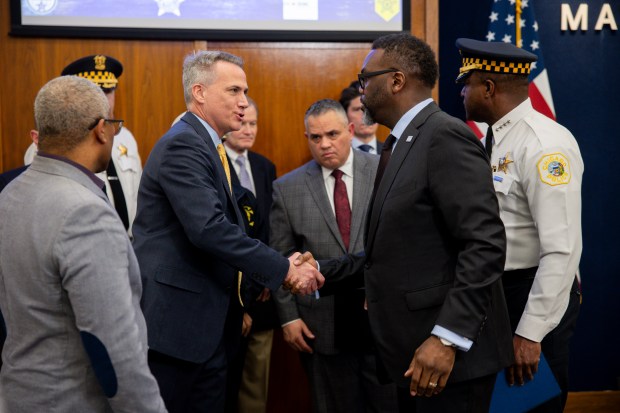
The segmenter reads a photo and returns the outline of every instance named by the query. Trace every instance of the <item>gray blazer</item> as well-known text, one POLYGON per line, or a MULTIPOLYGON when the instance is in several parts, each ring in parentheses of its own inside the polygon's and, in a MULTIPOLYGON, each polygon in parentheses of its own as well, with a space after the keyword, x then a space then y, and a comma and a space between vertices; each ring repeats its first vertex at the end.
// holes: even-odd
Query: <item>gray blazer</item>
POLYGON ((65 162, 38 155, 29 169, 11 183, 0 195, 0 308, 6 319, 8 335, 2 355, 4 364, 0 376, 0 412, 166 412, 157 384, 147 367, 147 346, 145 322, 139 307, 141 288, 139 268, 127 234, 117 214, 100 188, 84 172, 65 162))
MULTIPOLYGON (((352 151, 353 159, 353 187, 351 229, 349 251, 346 251, 337 224, 336 219, 328 198, 320 165, 316 161, 311 161, 275 181, 273 185, 273 203, 270 219, 270 243, 272 247, 286 255, 296 251, 310 251, 316 259, 323 259, 339 257, 348 252, 363 251, 363 231, 367 208, 371 195, 379 157, 360 151, 352 151)), ((281 288, 274 294, 279 317, 282 324, 301 318, 315 335, 314 350, 319 353, 328 355, 337 353, 334 337, 334 296, 325 296, 317 300, 314 295, 308 296, 294 296, 281 288)))

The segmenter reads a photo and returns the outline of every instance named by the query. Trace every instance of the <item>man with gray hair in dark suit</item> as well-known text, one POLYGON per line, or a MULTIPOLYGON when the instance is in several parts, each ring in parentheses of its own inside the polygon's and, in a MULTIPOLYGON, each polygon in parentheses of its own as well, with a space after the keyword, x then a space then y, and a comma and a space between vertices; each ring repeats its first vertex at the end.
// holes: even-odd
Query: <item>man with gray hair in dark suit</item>
POLYGON ((248 103, 246 95, 248 88, 242 60, 238 57, 221 51, 198 51, 187 56, 183 68, 184 95, 188 111, 155 145, 145 166, 140 184, 137 215, 134 225, 134 247, 141 266, 144 286, 142 305, 149 330, 149 364, 160 386, 167 408, 172 412, 204 412, 215 413, 224 411, 226 377, 230 360, 236 355, 242 324, 242 309, 247 303, 241 292, 241 285, 249 280, 275 291, 282 283, 293 291, 306 294, 314 292, 324 281, 322 275, 311 266, 297 267, 288 259, 259 241, 251 238, 245 233, 243 219, 232 192, 231 173, 222 138, 228 132, 240 129, 248 103))

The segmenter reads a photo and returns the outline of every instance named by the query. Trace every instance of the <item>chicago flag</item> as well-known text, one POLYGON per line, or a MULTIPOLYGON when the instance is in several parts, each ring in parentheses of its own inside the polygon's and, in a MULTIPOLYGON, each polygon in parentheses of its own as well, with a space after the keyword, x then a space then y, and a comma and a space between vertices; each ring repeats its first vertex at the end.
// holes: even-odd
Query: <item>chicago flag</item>
MULTIPOLYGON (((488 30, 486 36, 486 41, 500 41, 513 44, 537 55, 538 61, 531 63, 531 72, 529 76, 530 83, 529 88, 529 96, 535 109, 550 118, 555 120, 555 112, 546 68, 545 68, 541 45, 538 36, 538 23, 535 18, 531 0, 494 0, 489 19, 488 30), (520 22, 518 21, 517 12, 519 6, 521 10, 520 22), (520 39, 517 33, 517 23, 520 27, 520 39)), ((467 122, 480 138, 486 134, 487 125, 483 123, 471 122, 467 122)))

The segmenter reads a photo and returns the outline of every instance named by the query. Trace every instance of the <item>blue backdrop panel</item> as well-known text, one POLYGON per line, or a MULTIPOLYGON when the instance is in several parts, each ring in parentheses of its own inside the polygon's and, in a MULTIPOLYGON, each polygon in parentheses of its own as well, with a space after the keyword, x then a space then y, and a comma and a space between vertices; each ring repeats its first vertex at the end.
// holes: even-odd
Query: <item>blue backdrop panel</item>
MULTIPOLYGON (((584 248, 580 266, 582 275, 583 303, 571 354, 571 390, 592 390, 617 389, 620 378, 620 358, 616 355, 620 340, 620 216, 619 174, 613 169, 620 164, 620 133, 617 125, 620 115, 620 33, 607 26, 601 31, 593 30, 604 3, 610 4, 616 23, 620 24, 620 1, 529 0, 529 5, 534 7, 539 27, 539 34, 547 68, 558 122, 569 128, 578 140, 585 164, 582 219, 584 248), (561 7, 562 3, 569 4, 574 15, 580 4, 588 4, 588 31, 561 31, 561 7)), ((464 119, 460 87, 454 83, 460 64, 460 58, 454 44, 457 37, 469 37, 485 41, 492 0, 479 0, 475 2, 463 2, 455 0, 442 0, 440 4, 440 103, 444 110, 464 119)))

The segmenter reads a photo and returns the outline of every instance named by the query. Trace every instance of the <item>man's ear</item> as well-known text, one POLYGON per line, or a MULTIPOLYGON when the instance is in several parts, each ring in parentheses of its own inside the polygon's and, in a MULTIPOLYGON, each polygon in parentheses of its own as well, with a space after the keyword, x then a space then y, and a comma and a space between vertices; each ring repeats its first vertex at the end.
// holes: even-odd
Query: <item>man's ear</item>
POLYGON ((496 91, 496 85, 494 81, 490 79, 486 79, 484 82, 485 90, 485 95, 486 97, 490 97, 494 95, 496 91))
POLYGON ((404 73, 400 72, 394 72, 393 75, 390 80, 390 85, 393 93, 397 93, 403 89, 406 83, 406 77, 404 73))
POLYGON ((191 92, 192 90, 192 95, 194 99, 195 100, 200 103, 204 103, 204 92, 205 86, 202 84, 199 83, 192 85, 191 92))
POLYGON ((110 137, 106 135, 105 126, 105 121, 104 119, 100 119, 96 126, 92 130, 98 142, 105 144, 110 137))

